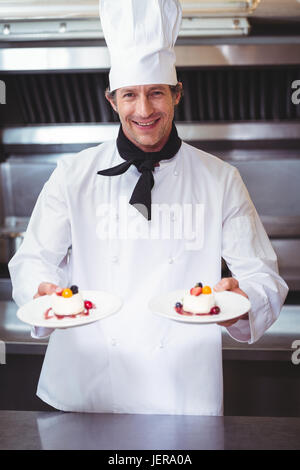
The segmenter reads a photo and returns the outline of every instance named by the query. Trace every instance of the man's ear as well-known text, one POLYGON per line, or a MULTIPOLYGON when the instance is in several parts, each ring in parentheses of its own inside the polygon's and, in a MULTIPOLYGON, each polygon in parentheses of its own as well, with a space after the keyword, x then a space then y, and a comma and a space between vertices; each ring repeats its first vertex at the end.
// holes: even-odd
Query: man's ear
POLYGON ((105 93, 106 100, 107 99, 114 110, 114 111, 118 113, 117 106, 114 99, 109 96, 109 92, 107 90, 105 93))
POLYGON ((182 93, 183 87, 182 82, 178 82, 178 83, 180 86, 180 90, 177 95, 176 97, 175 104, 176 102, 176 107, 180 102, 182 97, 182 93))

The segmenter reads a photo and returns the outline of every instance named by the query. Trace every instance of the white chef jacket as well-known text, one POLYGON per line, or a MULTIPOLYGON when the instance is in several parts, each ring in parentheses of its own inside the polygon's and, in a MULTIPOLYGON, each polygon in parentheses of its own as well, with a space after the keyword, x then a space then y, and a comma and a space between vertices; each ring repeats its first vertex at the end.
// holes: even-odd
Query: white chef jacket
POLYGON ((36 395, 55 408, 66 411, 171 414, 223 415, 222 347, 220 326, 189 324, 169 320, 154 314, 148 309, 149 299, 173 290, 191 288, 197 281, 213 287, 221 278, 221 256, 225 259, 231 271, 249 297, 252 305, 248 320, 240 320, 227 330, 236 340, 252 343, 260 338, 278 317, 287 293, 287 286, 278 274, 276 256, 237 169, 225 162, 183 142, 179 151, 172 159, 163 161, 154 170, 155 183, 152 192, 152 221, 148 221, 128 202, 140 174, 133 164, 125 174, 111 177, 97 175, 98 170, 109 168, 124 161, 119 155, 115 141, 110 141, 60 160, 37 200, 23 243, 9 264, 14 300, 21 305, 31 300, 41 282, 48 281, 64 287, 76 284, 82 290, 102 290, 114 293, 123 299, 123 306, 119 312, 105 319, 84 326, 46 331, 37 328, 34 335, 50 335, 36 395), (184 222, 184 234, 177 232, 184 222), (187 216, 192 207, 195 218, 187 216))

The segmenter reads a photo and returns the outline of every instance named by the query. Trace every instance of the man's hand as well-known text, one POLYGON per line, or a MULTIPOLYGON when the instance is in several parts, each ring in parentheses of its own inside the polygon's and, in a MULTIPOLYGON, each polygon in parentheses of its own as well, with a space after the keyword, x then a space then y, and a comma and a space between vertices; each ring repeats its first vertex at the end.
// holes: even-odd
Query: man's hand
POLYGON ((60 287, 54 284, 47 282, 43 282, 39 285, 37 293, 33 296, 34 299, 45 295, 50 295, 57 292, 61 292, 63 289, 60 287))
MULTIPOLYGON (((214 292, 229 291, 234 292, 244 296, 248 298, 247 294, 239 288, 239 284, 237 280, 234 278, 230 277, 228 278, 223 278, 214 288, 214 292)), ((245 314, 235 319, 226 321, 224 322, 219 322, 218 324, 222 326, 228 327, 231 326, 239 320, 242 319, 248 319, 248 313, 245 314)))

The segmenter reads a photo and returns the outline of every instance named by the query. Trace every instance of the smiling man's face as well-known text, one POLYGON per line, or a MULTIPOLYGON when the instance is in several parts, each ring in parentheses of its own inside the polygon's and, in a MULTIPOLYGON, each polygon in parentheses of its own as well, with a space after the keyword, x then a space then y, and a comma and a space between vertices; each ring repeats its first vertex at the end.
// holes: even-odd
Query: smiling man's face
POLYGON ((124 134, 131 141, 138 147, 145 152, 155 152, 161 150, 167 141, 172 128, 172 123, 174 116, 174 106, 178 104, 180 99, 180 94, 174 98, 169 85, 147 85, 122 88, 116 90, 115 100, 109 99, 112 106, 119 115, 124 134))

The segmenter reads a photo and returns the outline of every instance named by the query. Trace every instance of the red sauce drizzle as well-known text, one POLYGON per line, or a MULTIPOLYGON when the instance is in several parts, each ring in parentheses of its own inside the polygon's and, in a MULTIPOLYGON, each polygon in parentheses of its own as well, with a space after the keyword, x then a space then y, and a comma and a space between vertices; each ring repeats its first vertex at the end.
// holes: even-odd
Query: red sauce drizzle
POLYGON ((214 315, 217 314, 212 312, 204 313, 197 313, 195 314, 184 310, 183 307, 174 307, 175 310, 178 314, 183 315, 192 316, 194 315, 198 316, 209 315, 214 315))
MULTIPOLYGON (((52 307, 48 308, 44 314, 44 319, 48 320, 49 319, 54 318, 54 317, 60 320, 67 317, 68 318, 74 318, 82 316, 88 316, 90 313, 90 309, 87 309, 87 307, 84 311, 77 314, 71 315, 58 315, 54 313, 52 307)), ((97 308, 96 307, 93 303, 91 309, 97 308)))

